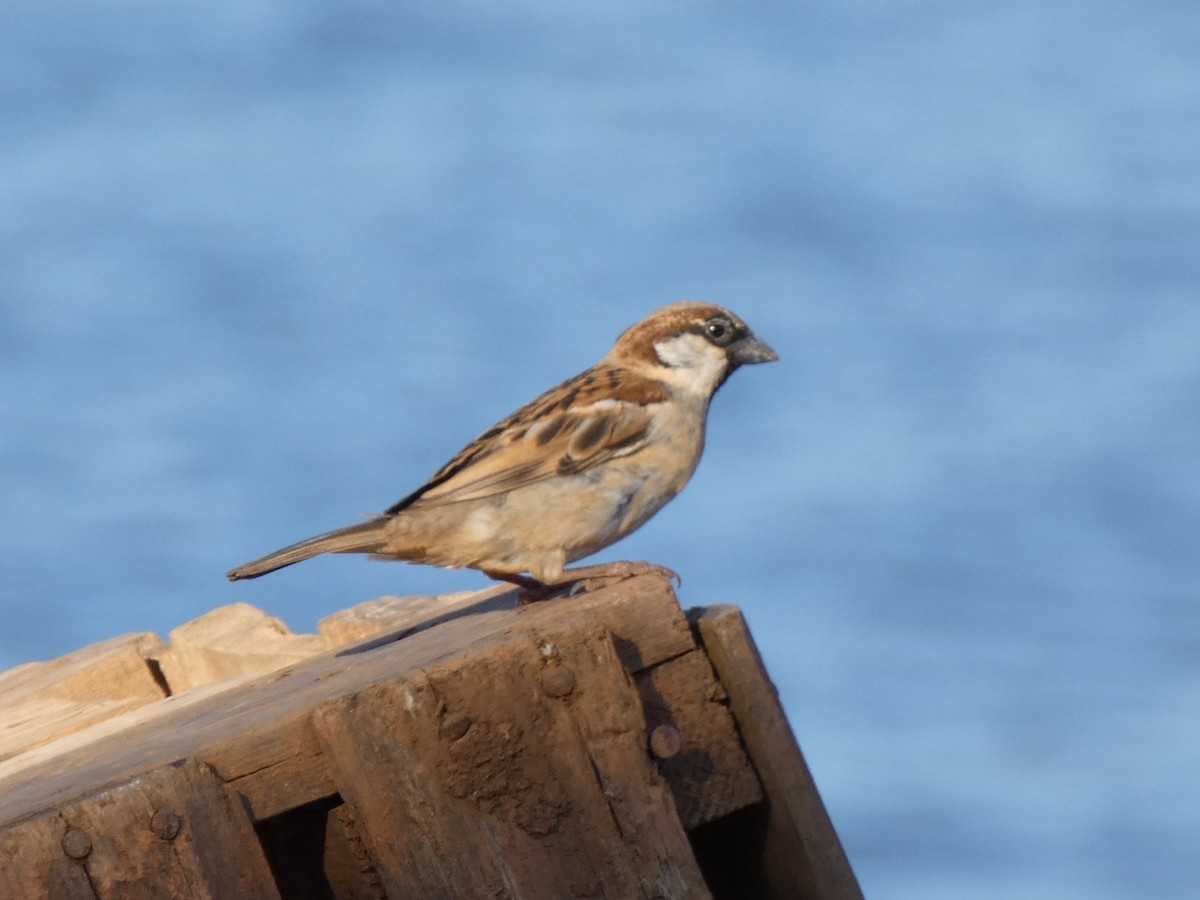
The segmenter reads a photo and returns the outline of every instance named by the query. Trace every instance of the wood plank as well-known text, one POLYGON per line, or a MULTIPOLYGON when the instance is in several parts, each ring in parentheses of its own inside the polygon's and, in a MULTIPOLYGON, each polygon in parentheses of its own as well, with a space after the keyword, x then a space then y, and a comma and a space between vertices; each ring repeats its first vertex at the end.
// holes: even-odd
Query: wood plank
MULTIPOLYGON (((518 609, 467 610, 460 616, 396 642, 373 639, 363 646, 330 651, 277 671, 201 686, 0 763, 0 824, 18 821, 68 801, 95 786, 120 781, 165 762, 189 756, 208 761, 243 790, 255 815, 268 816, 321 798, 330 785, 323 761, 298 723, 307 711, 330 699, 474 652, 478 648, 538 629, 558 629, 588 621, 613 630, 623 663, 639 670, 694 648, 688 625, 665 578, 643 576, 575 598, 549 600, 518 609)), ((508 593, 505 602, 517 603, 515 593, 508 593)))
MULTIPOLYGON (((694 856, 669 788, 647 753, 646 713, 635 688, 628 681, 612 635, 601 627, 593 627, 591 634, 580 632, 548 641, 543 639, 538 649, 543 659, 574 673, 573 678, 578 687, 565 698, 586 748, 598 785, 639 879, 641 895, 647 898, 712 898, 694 856)), ((542 671, 543 688, 554 667, 542 671)))
POLYGON ((763 793, 757 775, 742 744, 728 705, 728 699, 704 652, 695 650, 638 673, 636 682, 646 716, 646 725, 659 771, 667 781, 684 827, 688 830, 763 800, 763 793))
POLYGON ((542 601, 526 607, 526 627, 554 630, 577 627, 579 616, 585 615, 611 633, 620 659, 629 672, 635 673, 693 650, 697 643, 668 578, 651 573, 608 585, 595 591, 570 598, 542 601))
POLYGON ((277 670, 301 661, 329 648, 321 636, 293 634, 283 622, 248 604, 236 603, 215 609, 170 631, 168 644, 154 655, 172 694, 179 694, 191 688, 222 679, 277 670))
POLYGON ((6 896, 29 898, 87 897, 120 897, 124 900, 175 900, 182 897, 235 898, 278 900, 279 896, 250 821, 232 793, 203 766, 185 759, 145 773, 123 784, 116 785, 40 818, 0 833, 0 842, 19 851, 13 858, 5 854, 0 862, 0 883, 6 896), (78 876, 81 872, 89 890, 84 892, 78 876))
POLYGON ((167 692, 146 657, 162 644, 155 634, 141 633, 122 636, 89 646, 52 661, 23 665, 0 677, 0 761, 139 707, 161 700, 167 692))
MULTIPOLYGON (((0 830, 0 897, 27 900, 97 900, 83 865, 66 853, 63 845, 68 826, 60 814, 53 813, 27 823, 19 829, 0 830)), ((69 838, 66 843, 68 848, 76 846, 69 838)))
POLYGON ((450 618, 472 612, 481 612, 516 608, 512 587, 504 585, 479 590, 441 595, 400 597, 387 596, 363 603, 323 618, 318 623, 318 632, 330 647, 339 647, 383 636, 390 636, 394 639, 434 626, 450 618))
POLYGON ((812 900, 862 900, 861 890, 823 803, 740 610, 732 606, 715 606, 696 611, 695 620, 704 646, 730 699, 730 706, 752 760, 765 788, 768 804, 763 859, 772 897, 812 900))
POLYGON ((218 776, 237 792, 254 820, 263 820, 289 810, 336 794, 336 788, 329 773, 320 743, 312 726, 310 708, 273 719, 258 727, 248 729, 201 750, 199 754, 218 776))
POLYGON ((521 635, 489 649, 326 704, 315 716, 315 724, 330 757, 339 789, 361 830, 388 896, 549 898, 568 897, 709 897, 663 782, 646 757, 643 714, 607 632, 586 624, 583 632, 541 632, 521 635))
POLYGON ((326 827, 326 838, 323 862, 326 877, 337 900, 388 900, 369 852, 359 824, 352 810, 343 802, 330 811, 326 827))

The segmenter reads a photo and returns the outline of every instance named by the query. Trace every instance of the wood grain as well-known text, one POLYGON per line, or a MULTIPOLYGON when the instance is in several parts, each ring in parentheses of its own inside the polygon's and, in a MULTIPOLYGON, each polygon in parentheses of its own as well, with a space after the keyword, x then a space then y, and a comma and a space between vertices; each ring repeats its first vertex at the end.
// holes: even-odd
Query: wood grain
POLYGON ((339 792, 359 823, 387 896, 546 898, 581 896, 614 898, 709 897, 665 785, 646 756, 642 710, 606 630, 545 633, 500 644, 490 651, 330 702, 314 718, 332 764, 339 792))
POLYGON ((731 709, 767 795, 765 834, 761 857, 772 896, 812 900, 862 900, 861 890, 782 708, 740 610, 732 606, 712 606, 698 612, 695 618, 703 645, 729 697, 731 709))
POLYGON ((278 892, 249 820, 233 793, 204 767, 190 760, 154 769, 126 782, 100 791, 16 828, 0 832, 0 896, 38 900, 120 897, 124 900, 235 897, 250 900, 278 900, 278 892))

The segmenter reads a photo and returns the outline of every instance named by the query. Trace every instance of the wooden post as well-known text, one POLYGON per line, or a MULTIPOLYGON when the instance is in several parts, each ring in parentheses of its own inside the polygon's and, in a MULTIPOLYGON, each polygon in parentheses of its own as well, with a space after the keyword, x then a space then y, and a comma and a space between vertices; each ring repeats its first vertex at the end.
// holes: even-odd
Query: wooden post
MULTIPOLYGON (((111 701, 116 717, 59 733, 37 720, 12 735, 9 759, 0 760, 0 898, 182 897, 338 900, 412 897, 565 898, 858 898, 857 885, 736 609, 719 607, 694 616, 701 644, 665 578, 649 574, 581 595, 520 606, 513 591, 420 600, 415 611, 391 598, 325 620, 321 637, 293 636, 279 623, 243 606, 215 612, 175 632, 165 647, 148 635, 117 642, 103 652, 73 654, 88 667, 118 652, 135 698, 111 701), (278 649, 274 659, 259 641, 224 640, 235 622, 258 623, 278 649)), ((80 665, 48 664, 0 676, 0 694, 15 685, 25 709, 39 709, 37 672, 76 673, 80 665)))
POLYGON ((715 606, 699 611, 693 616, 709 656, 727 692, 745 744, 767 794, 765 834, 759 855, 765 883, 772 896, 836 900, 862 900, 862 893, 760 657, 740 610, 731 606, 715 606))
POLYGON ((643 897, 709 898, 665 785, 645 751, 640 703, 620 664, 607 631, 541 636, 537 640, 508 644, 487 655, 475 654, 453 666, 337 699, 316 711, 317 729, 332 761, 339 793, 359 824, 388 896, 446 898, 507 896, 547 900, 575 896, 631 900, 643 897))
POLYGON ((124 783, 50 811, 29 822, 0 832, 0 896, 30 900, 65 900, 119 897, 131 900, 172 900, 189 897, 280 900, 250 820, 233 793, 198 762, 186 760, 148 771, 124 783))

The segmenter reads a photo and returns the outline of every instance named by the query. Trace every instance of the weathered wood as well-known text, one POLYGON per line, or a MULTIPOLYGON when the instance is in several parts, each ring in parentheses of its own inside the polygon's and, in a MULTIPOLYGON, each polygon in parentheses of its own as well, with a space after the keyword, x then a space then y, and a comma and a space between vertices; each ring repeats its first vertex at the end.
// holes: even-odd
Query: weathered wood
POLYGON ((396 638, 414 631, 435 626, 448 618, 471 612, 482 612, 513 607, 512 588, 507 586, 497 586, 488 589, 434 596, 382 597, 327 616, 318 622, 318 632, 330 647, 338 647, 389 634, 396 638))
MULTIPOLYGON (((471 653, 488 644, 531 630, 600 625, 613 631, 624 663, 636 671, 692 649, 695 643, 668 583, 658 576, 645 576, 574 598, 547 601, 520 608, 465 615, 396 642, 371 641, 364 647, 329 651, 282 670, 204 686, 106 722, 74 736, 0 762, 0 826, 70 800, 89 785, 112 783, 186 755, 210 762, 244 792, 251 809, 268 816, 319 799, 329 783, 323 759, 305 733, 304 715, 330 698, 471 653), (288 778, 274 778, 266 771, 276 765, 288 778), (127 737, 136 726, 137 741, 127 737)), ((515 591, 504 596, 516 607, 515 591)))
POLYGON ((729 697, 731 709, 768 797, 762 853, 763 875, 773 897, 812 900, 862 900, 862 893, 855 877, 740 610, 732 606, 714 606, 699 611, 695 618, 703 645, 729 697))
POLYGON ((147 659, 162 643, 155 634, 144 633, 127 635, 86 647, 53 661, 25 665, 0 676, 0 761, 87 727, 98 722, 162 699, 167 693, 147 659))
POLYGON ((658 758, 658 768, 669 784, 683 827, 690 829, 763 800, 762 789, 744 749, 728 707, 726 695, 704 652, 695 650, 639 673, 636 680, 646 717, 647 733, 668 744, 657 748, 652 739, 651 750, 658 758))
POLYGON ((537 603, 530 606, 529 627, 556 630, 578 626, 577 616, 586 615, 612 633, 618 655, 628 672, 635 673, 695 649, 696 642, 686 617, 680 608, 669 579, 657 574, 649 574, 616 583, 577 597, 537 603))
POLYGON ((224 679, 279 670, 327 650, 370 637, 397 636, 433 626, 453 616, 516 606, 509 587, 494 588, 435 597, 383 598, 335 614, 319 622, 320 635, 292 634, 283 622, 246 604, 234 604, 214 610, 171 631, 169 644, 150 633, 127 635, 92 645, 52 661, 28 663, 0 674, 0 761, 104 722, 156 701, 224 679))
POLYGON ((340 794, 355 814, 388 896, 556 898, 571 897, 709 897, 663 782, 646 756, 642 710, 605 630, 538 633, 394 682, 340 698, 319 710, 314 721, 334 767, 340 794))
MULTIPOLYGON (((84 867, 66 853, 63 845, 68 827, 60 813, 52 812, 17 829, 0 830, 0 897, 41 900, 97 900, 84 867)), ((65 841, 67 848, 79 852, 73 836, 65 841)))
MULTIPOLYGON (((387 897, 675 897, 858 898, 856 883, 737 610, 718 608, 688 623, 666 578, 648 574, 573 596, 518 607, 516 593, 501 589, 414 604, 415 612, 387 598, 324 626, 319 642, 359 641, 288 663, 289 638, 262 613, 235 610, 236 633, 244 639, 254 622, 283 640, 284 653, 262 652, 255 642, 231 647, 228 612, 173 633, 178 685, 265 665, 273 669, 210 681, 0 761, 0 897, 286 897, 290 900, 383 900, 387 897)), ((54 672, 71 672, 62 660, 0 675, 0 700, 54 672)), ((121 651, 164 692, 166 683, 142 656, 152 643, 127 640, 121 651)))
POLYGON ((369 852, 359 823, 353 810, 343 803, 330 810, 326 826, 326 842, 323 862, 326 877, 337 900, 386 900, 387 896, 369 852))
POLYGON ((255 821, 262 820, 316 800, 333 796, 336 791, 311 720, 311 709, 305 708, 290 715, 271 719, 259 727, 254 727, 207 746, 201 756, 224 781, 237 791, 255 821))
POLYGON ((155 656, 172 694, 179 694, 193 687, 231 677, 273 671, 301 661, 327 649, 326 641, 317 635, 294 635, 283 622, 248 604, 234 603, 214 610, 170 631, 168 644, 155 656))
POLYGON ((232 792, 202 766, 188 761, 151 770, 127 782, 65 806, 38 819, 0 833, 0 896, 36 900, 120 897, 129 900, 175 900, 188 897, 278 900, 278 892, 249 820, 232 792))
MULTIPOLYGON (((636 691, 624 670, 610 633, 597 629, 590 638, 584 637, 572 648, 563 638, 540 643, 540 655, 575 673, 576 688, 566 698, 587 748, 587 754, 619 836, 631 858, 644 897, 649 898, 711 898, 689 844, 668 788, 646 753, 645 712, 636 691)), ((555 670, 553 666, 542 672, 543 689, 555 670)))

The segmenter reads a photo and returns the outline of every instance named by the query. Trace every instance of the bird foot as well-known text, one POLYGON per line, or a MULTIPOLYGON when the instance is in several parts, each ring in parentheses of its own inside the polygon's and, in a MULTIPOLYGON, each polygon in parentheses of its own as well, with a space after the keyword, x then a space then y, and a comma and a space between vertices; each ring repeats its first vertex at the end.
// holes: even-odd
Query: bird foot
POLYGON ((547 599, 560 589, 561 585, 557 584, 547 584, 528 576, 514 573, 491 572, 485 571, 486 575, 495 580, 505 581, 518 587, 517 601, 520 606, 547 599))

